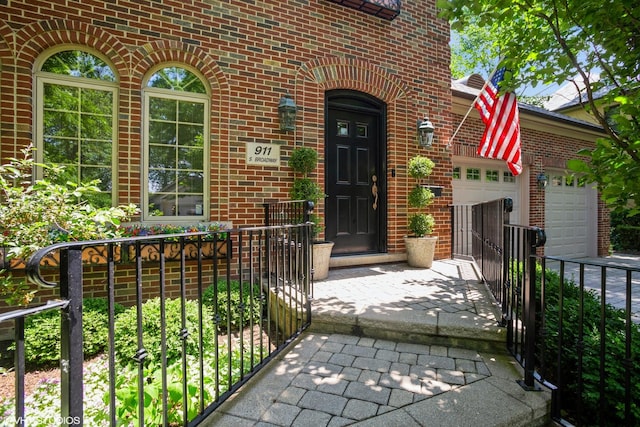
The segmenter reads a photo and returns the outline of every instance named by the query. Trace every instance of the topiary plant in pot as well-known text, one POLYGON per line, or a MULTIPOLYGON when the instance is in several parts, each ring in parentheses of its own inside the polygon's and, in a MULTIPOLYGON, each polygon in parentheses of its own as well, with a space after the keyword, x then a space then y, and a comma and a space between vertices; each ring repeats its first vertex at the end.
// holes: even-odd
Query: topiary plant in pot
MULTIPOLYGON (((317 151, 307 147, 299 147, 294 149, 289 160, 289 166, 297 173, 290 193, 293 200, 310 200, 316 205, 319 199, 326 197, 319 186, 313 179, 309 178, 309 174, 314 171, 317 166, 318 158, 317 151)), ((329 261, 334 242, 320 241, 316 240, 317 235, 322 229, 320 222, 320 217, 316 214, 312 214, 310 221, 315 224, 313 231, 313 276, 314 280, 320 280, 325 279, 328 275, 329 261)))
POLYGON ((409 160, 408 165, 408 173, 409 177, 416 179, 417 183, 410 191, 408 195, 408 205, 415 210, 409 217, 408 227, 411 235, 405 237, 405 242, 407 250, 407 258, 409 265, 413 267, 430 268, 433 261, 437 239, 435 236, 430 236, 435 226, 435 220, 433 215, 426 213, 426 209, 433 201, 434 196, 433 192, 422 184, 422 181, 432 174, 435 163, 427 157, 417 155, 409 160))

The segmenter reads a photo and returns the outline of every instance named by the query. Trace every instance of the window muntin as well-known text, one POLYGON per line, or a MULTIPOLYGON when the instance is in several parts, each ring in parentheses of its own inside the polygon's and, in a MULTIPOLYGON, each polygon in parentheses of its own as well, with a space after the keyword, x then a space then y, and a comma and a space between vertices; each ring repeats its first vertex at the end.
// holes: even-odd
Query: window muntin
POLYGON ((206 89, 201 79, 189 70, 175 66, 170 66, 162 69, 153 74, 149 80, 147 86, 149 88, 167 89, 172 91, 205 94, 207 93, 206 89))
POLYGON ((150 220, 158 216, 180 219, 192 219, 203 220, 208 212, 208 200, 205 190, 208 179, 208 169, 205 160, 208 156, 209 147, 207 126, 209 105, 208 97, 202 93, 204 86, 201 80, 188 70, 177 67, 167 67, 155 73, 149 80, 145 93, 146 129, 145 150, 145 194, 143 219, 150 220))
POLYGON ((116 100, 117 94, 116 77, 112 69, 101 59, 90 53, 78 50, 65 50, 53 54, 44 61, 36 77, 37 85, 37 148, 36 155, 39 162, 59 164, 65 166, 63 180, 79 183, 100 179, 98 186, 103 192, 90 197, 90 201, 97 206, 111 206, 115 201, 113 174, 115 167, 116 113, 116 100))
POLYGON ((503 171, 503 182, 508 183, 515 183, 515 177, 512 172, 508 171, 503 171))
POLYGON ((116 76, 109 66, 100 58, 87 52, 76 50, 67 50, 53 54, 44 61, 40 69, 41 71, 60 75, 112 82, 116 82, 116 76))
POLYGON ((499 174, 498 170, 486 170, 485 173, 485 178, 487 182, 499 182, 499 174))
POLYGON ((461 168, 458 166, 453 167, 452 178, 457 180, 461 179, 461 168))
POLYGON ((466 178, 467 180, 476 181, 480 181, 481 179, 480 169, 478 168, 467 168, 466 171, 466 178))

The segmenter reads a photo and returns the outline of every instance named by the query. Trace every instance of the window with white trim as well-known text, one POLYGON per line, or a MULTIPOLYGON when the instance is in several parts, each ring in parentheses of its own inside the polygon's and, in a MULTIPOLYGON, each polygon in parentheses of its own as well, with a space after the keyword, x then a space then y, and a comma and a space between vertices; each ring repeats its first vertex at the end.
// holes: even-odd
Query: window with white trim
POLYGON ((95 55, 81 50, 64 50, 53 53, 44 59, 36 74, 36 158, 40 163, 64 165, 63 181, 82 183, 99 180, 98 186, 102 192, 90 197, 90 203, 102 207, 111 206, 115 201, 114 180, 117 119, 117 78, 110 66, 102 59, 95 55))
POLYGON ((208 219, 209 209, 209 201, 206 189, 209 181, 208 159, 209 155, 209 96, 203 82, 194 72, 178 66, 169 66, 154 72, 146 84, 144 92, 144 132, 143 209, 143 220, 159 220, 159 216, 165 219, 198 221, 208 219))

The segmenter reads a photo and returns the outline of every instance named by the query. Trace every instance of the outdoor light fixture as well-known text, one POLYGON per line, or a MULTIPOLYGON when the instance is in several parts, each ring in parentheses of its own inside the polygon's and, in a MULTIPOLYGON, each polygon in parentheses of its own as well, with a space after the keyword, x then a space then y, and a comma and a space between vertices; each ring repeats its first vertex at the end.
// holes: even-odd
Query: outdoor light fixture
POLYGON ((538 188, 543 189, 545 189, 548 183, 548 178, 543 172, 537 175, 537 182, 538 188))
POLYGON ((431 146, 433 142, 434 132, 435 129, 433 125, 426 116, 423 121, 418 120, 417 126, 418 136, 418 142, 421 147, 425 147, 427 148, 431 146))
POLYGON ((296 119, 297 107, 293 99, 289 93, 282 96, 278 105, 278 113, 281 131, 295 131, 295 123, 296 119))

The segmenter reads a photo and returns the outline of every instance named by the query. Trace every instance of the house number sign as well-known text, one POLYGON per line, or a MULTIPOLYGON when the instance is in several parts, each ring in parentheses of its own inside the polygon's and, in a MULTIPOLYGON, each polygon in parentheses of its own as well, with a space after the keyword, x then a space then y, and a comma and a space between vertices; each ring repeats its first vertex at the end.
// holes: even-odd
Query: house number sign
POLYGON ((275 144, 261 143, 252 143, 250 142, 246 144, 246 163, 251 165, 274 166, 279 166, 280 160, 280 146, 275 144))

